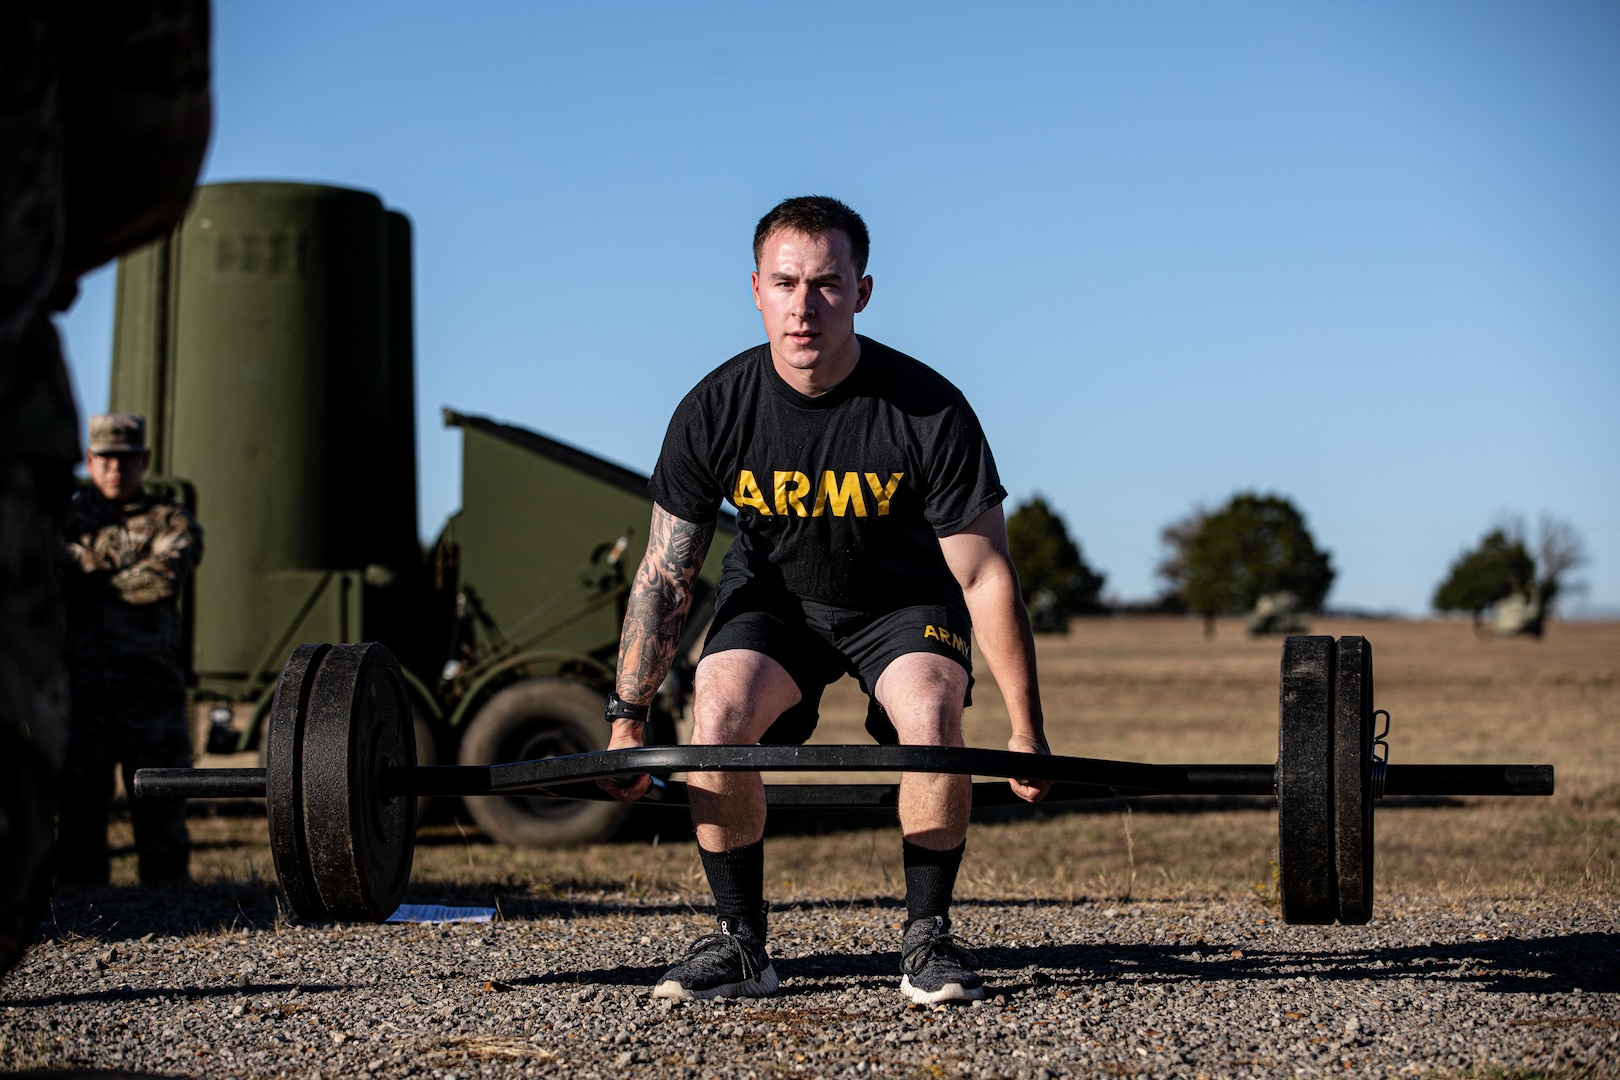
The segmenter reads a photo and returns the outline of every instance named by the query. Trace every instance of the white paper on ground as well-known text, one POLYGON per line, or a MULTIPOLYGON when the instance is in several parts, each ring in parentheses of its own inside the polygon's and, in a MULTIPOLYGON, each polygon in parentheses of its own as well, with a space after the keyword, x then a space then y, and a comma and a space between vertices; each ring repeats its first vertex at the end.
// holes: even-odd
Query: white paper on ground
POLYGON ((418 905, 406 904, 401 906, 384 922, 438 923, 461 922, 484 923, 492 921, 496 909, 479 907, 454 907, 443 905, 418 905))

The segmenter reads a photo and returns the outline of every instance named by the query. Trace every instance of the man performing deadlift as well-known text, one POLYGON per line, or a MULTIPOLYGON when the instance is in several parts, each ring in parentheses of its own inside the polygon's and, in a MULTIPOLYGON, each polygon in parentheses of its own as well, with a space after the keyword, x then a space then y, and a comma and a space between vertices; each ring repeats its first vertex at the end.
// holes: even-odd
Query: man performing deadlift
MULTIPOLYGON (((739 534, 725 560, 713 621, 694 677, 694 745, 798 744, 810 738, 824 687, 849 672, 872 698, 867 727, 880 742, 962 747, 962 714, 972 682, 969 642, 973 635, 1009 707, 1012 751, 1047 754, 1030 627, 1008 551, 999 476, 976 417, 957 388, 913 358, 854 333, 854 317, 871 299, 868 229, 857 213, 833 198, 788 199, 769 212, 755 228, 752 291, 769 339, 710 372, 676 407, 650 485, 654 504, 647 550, 628 599, 616 685, 605 714, 614 723, 610 749, 641 746, 648 706, 671 666, 723 498, 736 506, 739 534)), ((763 897, 764 789, 758 773, 698 772, 689 776, 689 798, 701 857, 715 901, 719 932, 704 936, 656 985, 654 996, 676 999, 768 996, 779 984, 765 947, 767 906, 763 897)), ((951 934, 949 906, 965 844, 972 789, 967 775, 903 774, 899 800, 907 910, 902 945, 902 992, 921 1003, 983 998, 983 982, 951 934)), ((642 776, 628 785, 598 782, 625 801, 641 797, 650 781, 642 776)), ((1042 799, 1051 782, 1009 783, 1028 802, 1042 799)))

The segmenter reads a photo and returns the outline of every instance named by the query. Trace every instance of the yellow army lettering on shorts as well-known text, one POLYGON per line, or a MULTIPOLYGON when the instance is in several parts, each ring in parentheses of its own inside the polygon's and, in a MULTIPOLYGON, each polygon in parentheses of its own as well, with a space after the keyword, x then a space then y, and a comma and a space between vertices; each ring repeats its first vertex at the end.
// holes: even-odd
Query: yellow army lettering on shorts
POLYGON ((964 655, 968 655, 969 645, 968 640, 944 627, 930 624, 925 626, 923 634, 924 638, 937 640, 949 646, 964 655))
POLYGON ((832 470, 823 471, 818 483, 814 484, 814 498, 810 510, 805 509, 805 500, 812 493, 812 481, 805 472, 794 470, 773 471, 772 498, 768 503, 752 470, 739 470, 731 501, 739 508, 752 508, 763 516, 823 517, 830 511, 833 517, 868 517, 868 505, 860 485, 863 476, 873 498, 876 517, 889 515, 891 502, 904 476, 903 472, 893 472, 886 483, 875 473, 844 472, 842 479, 832 470))

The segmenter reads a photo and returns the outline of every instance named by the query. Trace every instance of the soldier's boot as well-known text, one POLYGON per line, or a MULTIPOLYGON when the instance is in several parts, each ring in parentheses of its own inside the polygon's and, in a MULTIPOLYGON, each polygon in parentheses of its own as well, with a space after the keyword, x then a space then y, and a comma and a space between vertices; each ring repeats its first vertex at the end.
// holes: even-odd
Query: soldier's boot
POLYGON ((130 805, 135 846, 138 853, 139 878, 142 886, 189 881, 190 845, 186 822, 186 803, 182 800, 132 800, 130 805))

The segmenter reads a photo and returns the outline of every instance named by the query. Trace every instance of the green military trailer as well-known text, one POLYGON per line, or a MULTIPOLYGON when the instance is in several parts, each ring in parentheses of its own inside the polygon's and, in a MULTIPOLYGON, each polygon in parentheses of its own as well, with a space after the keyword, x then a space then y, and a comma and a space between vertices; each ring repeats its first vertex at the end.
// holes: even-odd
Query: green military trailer
MULTIPOLYGON (((463 431, 463 499, 434 548, 434 573, 456 587, 449 648, 439 674, 449 731, 460 738, 458 760, 464 764, 533 759, 604 749, 609 731, 601 712, 611 684, 630 579, 641 559, 652 506, 646 477, 525 429, 445 411, 445 421, 463 431)), ((628 808, 613 803, 578 803, 539 798, 474 798, 465 802, 481 829, 504 842, 534 844, 581 841, 608 835, 622 820, 628 808)), ((669 743, 690 686, 690 670, 679 668, 660 691, 651 740, 669 743)), ((688 656, 704 626, 727 543, 712 545, 679 655, 688 656)), ((721 524, 732 535, 736 529, 729 519, 721 524)))
MULTIPOLYGON (((283 183, 232 183, 201 187, 184 221, 168 237, 120 261, 110 405, 148 416, 154 482, 186 493, 206 532, 206 553, 185 599, 196 702, 212 706, 209 750, 257 748, 281 666, 305 642, 383 641, 401 660, 411 692, 421 760, 493 763, 601 749, 609 732, 600 711, 611 682, 628 582, 643 553, 651 505, 645 476, 521 427, 444 410, 444 422, 463 434, 462 506, 429 548, 418 539, 410 222, 369 193, 327 186, 283 183)), ((629 811, 615 804, 516 798, 466 800, 473 818, 496 841, 524 844, 579 843, 609 836, 629 811)), ((659 695, 653 737, 672 742, 691 673, 679 668, 659 695)), ((727 543, 721 541, 703 568, 690 636, 699 633, 727 543)))

